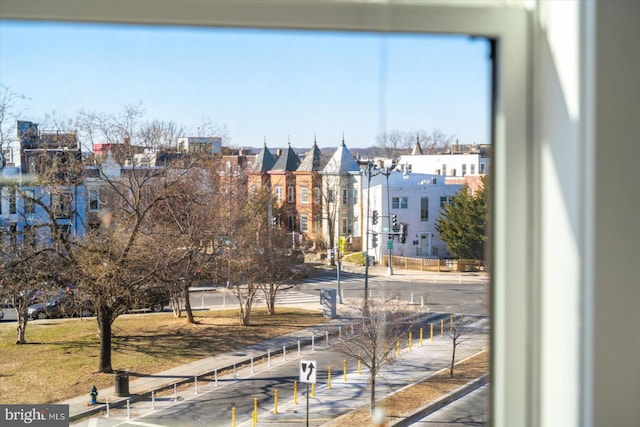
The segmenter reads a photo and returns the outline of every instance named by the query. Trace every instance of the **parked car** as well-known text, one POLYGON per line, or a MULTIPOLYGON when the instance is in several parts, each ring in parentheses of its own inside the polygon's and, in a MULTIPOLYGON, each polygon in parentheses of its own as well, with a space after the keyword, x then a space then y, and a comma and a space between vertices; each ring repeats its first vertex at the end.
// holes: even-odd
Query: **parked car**
POLYGON ((87 317, 92 316, 96 313, 93 304, 90 300, 77 298, 72 294, 61 294, 46 302, 33 304, 28 307, 27 314, 30 319, 60 318, 65 317, 87 317))
POLYGON ((170 295, 166 286, 154 285, 141 290, 140 292, 134 300, 132 304, 131 311, 147 310, 149 311, 158 312, 163 311, 164 307, 170 305, 170 295))

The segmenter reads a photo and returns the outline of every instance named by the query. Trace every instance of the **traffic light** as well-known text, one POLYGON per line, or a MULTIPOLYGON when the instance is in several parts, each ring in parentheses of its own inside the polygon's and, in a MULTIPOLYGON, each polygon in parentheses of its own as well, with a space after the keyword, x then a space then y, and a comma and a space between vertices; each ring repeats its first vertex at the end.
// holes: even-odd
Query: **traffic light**
POLYGON ((377 210, 373 210, 372 215, 372 224, 375 225, 379 222, 378 221, 379 215, 377 210))
POLYGON ((378 237, 377 233, 373 233, 375 234, 372 234, 372 245, 370 245, 374 248, 378 246, 378 237))
POLYGON ((398 221, 397 216, 397 214, 393 214, 391 215, 392 227, 392 231, 396 232, 399 231, 398 221))
POLYGON ((401 232, 399 239, 400 243, 405 243, 406 241, 407 236, 408 228, 407 224, 401 224, 400 227, 400 234, 401 232))

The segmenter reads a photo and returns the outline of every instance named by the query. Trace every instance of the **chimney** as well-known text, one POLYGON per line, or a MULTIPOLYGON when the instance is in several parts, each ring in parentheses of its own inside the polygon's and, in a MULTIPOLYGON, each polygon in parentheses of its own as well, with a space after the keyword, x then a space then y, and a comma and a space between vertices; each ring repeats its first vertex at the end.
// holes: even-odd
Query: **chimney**
POLYGON ((282 155, 283 151, 281 148, 278 148, 276 151, 276 158, 278 158, 282 155))

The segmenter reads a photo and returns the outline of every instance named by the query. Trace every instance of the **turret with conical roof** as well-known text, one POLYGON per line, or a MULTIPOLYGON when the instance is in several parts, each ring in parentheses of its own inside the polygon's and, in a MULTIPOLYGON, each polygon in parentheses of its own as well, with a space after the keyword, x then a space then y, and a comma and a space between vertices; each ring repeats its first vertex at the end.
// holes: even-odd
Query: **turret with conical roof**
POLYGON ((315 138, 314 143, 310 150, 301 162, 297 170, 299 172, 318 172, 321 170, 323 161, 322 157, 322 153, 318 147, 315 138))
POLYGON ((341 146, 336 151, 327 163, 322 172, 324 174, 343 175, 355 173, 359 173, 360 169, 359 166, 354 157, 346 146, 343 139, 341 146))
POLYGON ((423 151, 419 142, 419 138, 416 139, 416 144, 415 144, 411 153, 411 155, 423 155, 423 151))
POLYGON ((257 156, 254 164, 251 171, 262 173, 271 170, 276 162, 275 158, 267 147, 266 140, 262 149, 257 156))
POLYGON ((295 152, 291 147, 290 142, 287 148, 280 156, 276 161, 270 171, 276 171, 293 172, 298 168, 300 164, 300 160, 298 156, 295 152))

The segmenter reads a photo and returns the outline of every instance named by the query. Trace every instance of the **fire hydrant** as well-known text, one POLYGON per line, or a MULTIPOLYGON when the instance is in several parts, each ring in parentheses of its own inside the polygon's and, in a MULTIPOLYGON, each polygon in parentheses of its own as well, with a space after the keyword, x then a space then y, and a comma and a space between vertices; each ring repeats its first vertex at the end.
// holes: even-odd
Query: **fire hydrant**
POLYGON ((94 384, 94 386, 91 389, 90 393, 91 399, 90 404, 96 404, 98 403, 97 400, 98 391, 94 384))

